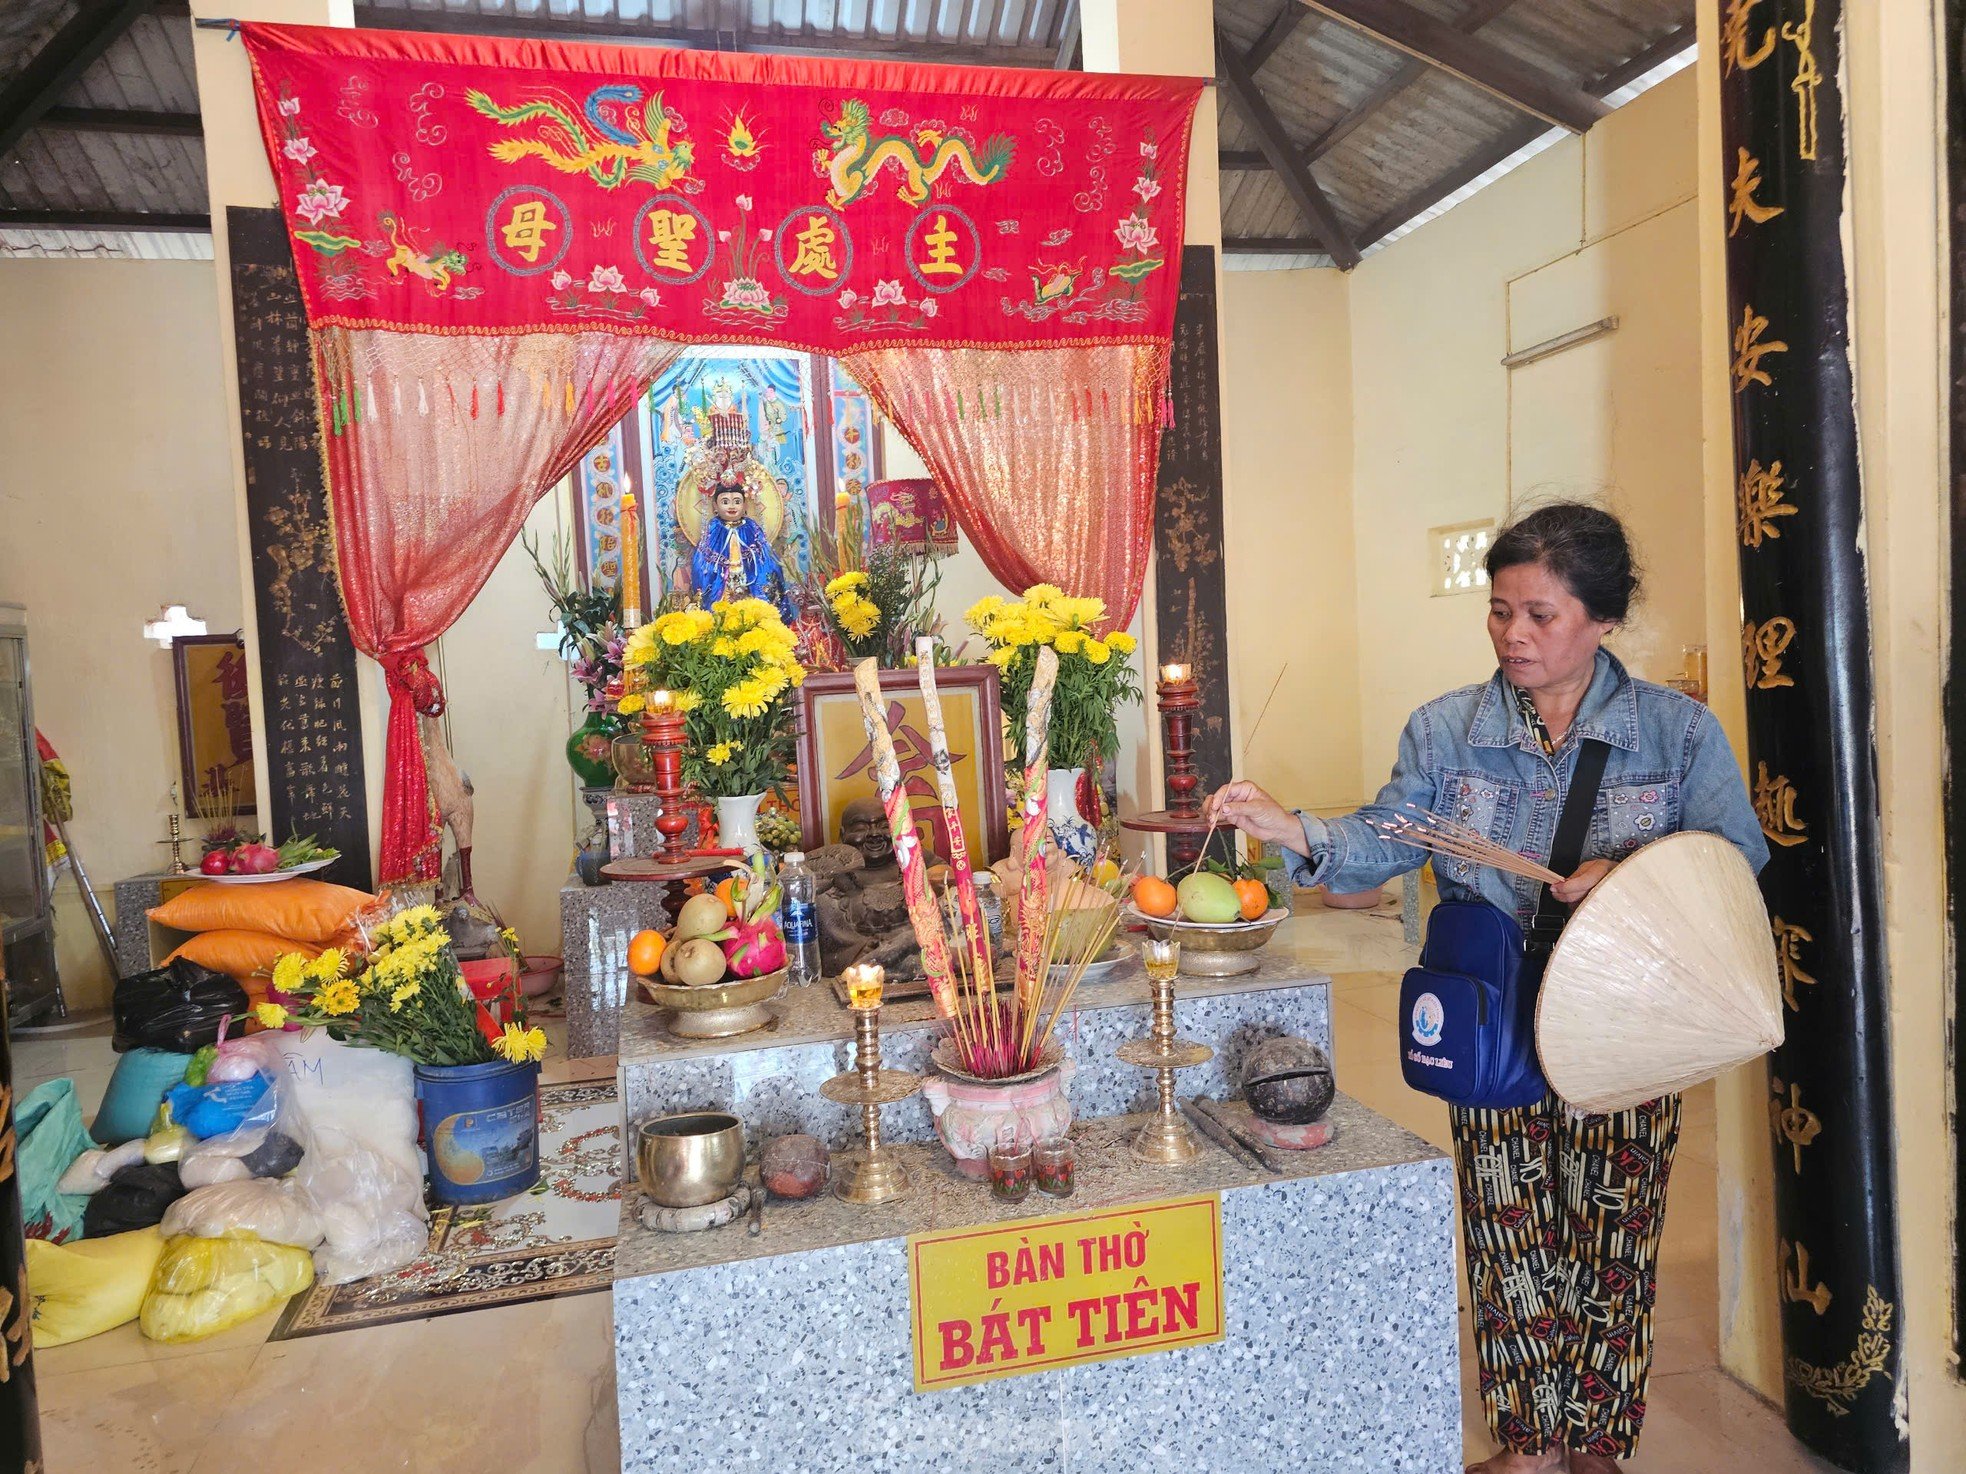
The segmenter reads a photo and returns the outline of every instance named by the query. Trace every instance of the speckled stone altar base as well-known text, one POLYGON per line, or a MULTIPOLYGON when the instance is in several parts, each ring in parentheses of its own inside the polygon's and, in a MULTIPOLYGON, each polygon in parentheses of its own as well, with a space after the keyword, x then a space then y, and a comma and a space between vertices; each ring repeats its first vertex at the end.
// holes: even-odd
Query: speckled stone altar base
POLYGON ((1015 1206, 996 1203, 985 1186, 957 1178, 939 1149, 902 1147, 916 1193, 887 1208, 858 1208, 831 1197, 768 1206, 762 1235, 751 1239, 743 1222, 689 1237, 654 1234, 637 1223, 638 1195, 625 1191, 613 1294, 623 1474, 734 1468, 867 1473, 1011 1469, 1096 1473, 1307 1470, 1323 1474, 1441 1474, 1461 1467, 1451 1165, 1426 1144, 1341 1094, 1333 1106, 1338 1138, 1276 1173, 1246 1169, 1211 1144, 1186 1168, 1147 1167, 1126 1150, 1139 1117, 1084 1120, 1076 1128, 1079 1192, 1062 1202, 1035 1194, 1015 1206), (922 1394, 913 1392, 905 1236, 925 1230, 1071 1213, 1204 1191, 1223 1193, 1225 1339, 1221 1342, 922 1394))
MULTIPOLYGON (((666 1014, 636 995, 622 1009, 619 1037, 620 1094, 626 1123, 676 1111, 714 1109, 735 1112, 753 1134, 811 1133, 834 1149, 858 1138, 859 1111, 833 1104, 819 1095, 820 1082, 851 1067, 852 1018, 828 986, 790 989, 769 1005, 775 1021, 767 1028, 725 1040, 689 1041, 669 1033, 666 1014)), ((1216 1052, 1210 1063, 1181 1073, 1183 1093, 1232 1094, 1242 1058, 1257 1042, 1289 1033, 1331 1047, 1329 978, 1304 967, 1290 948, 1272 944, 1258 973, 1235 979, 1181 978, 1177 991, 1176 1019, 1182 1035, 1208 1042, 1216 1052)), ((1103 980, 1083 983, 1058 1034, 1076 1073, 1067 1089, 1075 1114, 1091 1117, 1148 1109, 1155 1099, 1154 1076, 1114 1058, 1118 1045, 1149 1032, 1151 1007, 1143 968, 1133 959, 1103 980)), ((925 999, 882 1010, 883 1063, 892 1068, 924 1072, 941 1025, 925 999)), ((933 1118, 919 1095, 883 1112, 885 1138, 901 1143, 934 1140, 933 1118)))
POLYGON ((641 929, 667 927, 670 917, 661 902, 662 885, 640 883, 611 883, 590 887, 571 874, 561 889, 563 975, 568 1028, 568 1054, 578 1059, 614 1055, 628 982, 626 956, 629 939, 641 929))
MULTIPOLYGON (((115 882, 112 933, 119 972, 126 977, 147 971, 152 967, 148 917, 145 913, 161 904, 161 883, 170 878, 167 873, 131 877, 115 882)), ((196 839, 187 836, 186 851, 196 850, 196 839)))

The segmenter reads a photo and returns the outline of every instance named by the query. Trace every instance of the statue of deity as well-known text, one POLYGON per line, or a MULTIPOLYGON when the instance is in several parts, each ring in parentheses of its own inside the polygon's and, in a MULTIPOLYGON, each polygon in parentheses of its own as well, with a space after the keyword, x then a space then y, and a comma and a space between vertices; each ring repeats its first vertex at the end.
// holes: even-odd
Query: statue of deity
POLYGON ((710 497, 715 518, 706 524, 691 558, 692 586, 704 608, 726 599, 761 598, 775 605, 789 624, 797 612, 788 594, 784 569, 760 523, 750 515, 743 466, 726 461, 719 471, 710 497))
MULTIPOLYGON (((841 813, 838 842, 821 848, 807 857, 818 883, 816 906, 823 974, 832 978, 853 961, 879 962, 896 981, 922 978, 920 950, 908 913, 888 822, 879 800, 870 796, 852 801, 841 813)), ((924 854, 929 865, 937 863, 933 855, 924 854)))

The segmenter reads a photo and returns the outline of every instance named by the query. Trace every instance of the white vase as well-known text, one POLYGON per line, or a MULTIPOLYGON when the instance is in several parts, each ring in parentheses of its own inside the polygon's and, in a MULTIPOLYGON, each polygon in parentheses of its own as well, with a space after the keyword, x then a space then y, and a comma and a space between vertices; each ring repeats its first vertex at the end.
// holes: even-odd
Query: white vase
POLYGON ((759 852, 762 848, 756 826, 758 814, 764 795, 760 793, 729 797, 718 797, 717 804, 719 847, 727 849, 741 849, 748 855, 759 852))
POLYGON ((1080 811, 1078 800, 1079 783, 1084 773, 1084 768, 1060 769, 1054 768, 1047 771, 1047 819, 1054 842, 1060 852, 1084 866, 1091 863, 1098 845, 1098 831, 1080 811))

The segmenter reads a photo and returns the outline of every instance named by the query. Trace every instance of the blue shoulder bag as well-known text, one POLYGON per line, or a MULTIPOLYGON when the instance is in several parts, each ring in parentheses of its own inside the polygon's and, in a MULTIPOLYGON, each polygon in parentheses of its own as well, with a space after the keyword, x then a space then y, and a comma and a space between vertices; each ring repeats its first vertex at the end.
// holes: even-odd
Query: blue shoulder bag
MULTIPOLYGON (((1400 1042, 1403 1076, 1408 1087, 1468 1108, 1505 1109, 1535 1104, 1548 1092, 1533 1042, 1536 1000, 1543 967, 1570 910, 1544 887, 1527 940, 1514 916, 1484 901, 1440 902, 1430 915, 1419 965, 1405 973, 1400 994, 1400 1042)), ((1577 868, 1608 755, 1607 743, 1584 740, 1552 848, 1550 868, 1567 877, 1577 868)))

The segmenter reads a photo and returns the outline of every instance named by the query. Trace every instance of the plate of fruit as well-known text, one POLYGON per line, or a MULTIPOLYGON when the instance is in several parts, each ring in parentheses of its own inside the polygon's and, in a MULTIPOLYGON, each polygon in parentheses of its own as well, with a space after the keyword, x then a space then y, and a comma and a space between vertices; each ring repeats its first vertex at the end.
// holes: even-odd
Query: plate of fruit
POLYGON ((669 1031, 681 1038, 724 1038, 765 1027, 773 1018, 765 1003, 781 991, 786 979, 786 949, 775 916, 782 893, 761 855, 716 888, 685 900, 672 929, 639 931, 630 941, 627 962, 645 999, 669 1012, 669 1031))
POLYGON ((293 836, 277 848, 266 844, 262 836, 234 831, 217 831, 206 837, 206 848, 197 870, 204 878, 230 884, 257 884, 288 880, 322 870, 339 858, 339 850, 319 845, 313 836, 293 836))
POLYGON ((1126 912, 1157 938, 1180 941, 1182 970, 1194 975, 1225 977, 1254 972, 1260 963, 1254 954, 1267 944, 1289 912, 1271 905, 1268 889, 1260 880, 1231 881, 1227 876, 1206 870, 1192 872, 1176 884, 1148 874, 1135 879, 1126 912))

